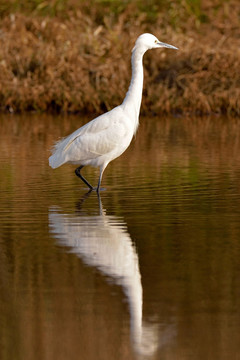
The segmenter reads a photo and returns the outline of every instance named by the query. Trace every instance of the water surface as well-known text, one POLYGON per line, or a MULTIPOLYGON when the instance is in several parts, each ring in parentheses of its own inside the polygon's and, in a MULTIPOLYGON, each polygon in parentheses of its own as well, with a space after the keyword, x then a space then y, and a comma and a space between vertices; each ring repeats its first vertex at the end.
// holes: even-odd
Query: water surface
MULTIPOLYGON (((67 165, 55 170, 49 169, 47 159, 53 142, 82 125, 86 120, 75 117, 48 117, 36 115, 25 117, 5 115, 0 118, 0 315, 0 359, 74 359, 185 359, 240 359, 240 124, 238 120, 218 118, 190 119, 171 119, 143 118, 135 140, 124 154, 109 165, 104 173, 102 185, 105 189, 99 199, 94 191, 88 195, 86 187, 74 174, 74 167, 67 165)), ((90 183, 97 184, 98 170, 84 167, 83 172, 90 183)))

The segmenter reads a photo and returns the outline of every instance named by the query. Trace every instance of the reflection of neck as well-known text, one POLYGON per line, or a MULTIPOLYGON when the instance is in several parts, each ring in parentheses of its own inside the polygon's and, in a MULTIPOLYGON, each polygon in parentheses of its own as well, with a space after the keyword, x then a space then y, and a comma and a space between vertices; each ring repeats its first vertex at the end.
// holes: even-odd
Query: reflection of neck
POLYGON ((124 109, 128 111, 132 116, 134 123, 134 132, 136 132, 139 123, 138 119, 140 110, 142 96, 143 80, 143 68, 142 59, 145 51, 141 48, 135 47, 132 52, 131 65, 132 63, 132 76, 130 85, 128 91, 124 100, 123 105, 124 109))
POLYGON ((126 286, 124 290, 128 298, 130 312, 131 328, 131 332, 133 337, 133 341, 137 344, 141 341, 142 329, 142 305, 143 301, 142 296, 142 289, 141 278, 138 265, 138 261, 137 260, 135 264, 134 264, 136 268, 133 275, 131 280, 129 279, 128 278, 129 283, 127 288, 126 286))

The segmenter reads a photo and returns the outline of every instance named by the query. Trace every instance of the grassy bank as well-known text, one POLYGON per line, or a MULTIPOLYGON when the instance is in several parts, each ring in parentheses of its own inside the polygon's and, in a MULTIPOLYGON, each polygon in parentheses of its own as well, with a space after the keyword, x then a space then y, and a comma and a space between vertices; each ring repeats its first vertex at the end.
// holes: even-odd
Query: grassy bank
POLYGON ((162 50, 149 51, 144 57, 145 77, 142 111, 155 114, 168 113, 187 113, 196 114, 225 113, 232 115, 240 115, 240 84, 239 65, 240 48, 239 31, 240 5, 238 0, 222 1, 207 0, 203 1, 148 1, 146 5, 139 1, 104 1, 50 0, 0 1, 0 110, 13 112, 36 111, 78 112, 89 111, 98 113, 111 108, 121 102, 129 85, 131 73, 130 63, 131 49, 137 36, 144 32, 154 33, 161 40, 179 47, 180 51, 162 50))

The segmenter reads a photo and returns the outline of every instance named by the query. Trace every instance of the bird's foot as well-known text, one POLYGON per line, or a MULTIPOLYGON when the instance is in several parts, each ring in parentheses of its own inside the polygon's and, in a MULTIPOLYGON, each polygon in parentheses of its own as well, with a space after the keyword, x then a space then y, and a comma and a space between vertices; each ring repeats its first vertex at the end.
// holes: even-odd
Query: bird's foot
POLYGON ((102 187, 101 188, 97 187, 93 187, 92 190, 97 192, 104 191, 107 189, 102 187))

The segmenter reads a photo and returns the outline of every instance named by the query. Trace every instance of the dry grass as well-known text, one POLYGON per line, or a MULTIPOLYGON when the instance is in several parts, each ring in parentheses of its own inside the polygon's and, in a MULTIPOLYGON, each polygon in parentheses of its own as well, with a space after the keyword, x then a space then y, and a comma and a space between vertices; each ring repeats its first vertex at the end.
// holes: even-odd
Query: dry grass
MULTIPOLYGON (((36 111, 79 112, 83 111, 100 112, 119 104, 122 100, 128 87, 131 73, 130 62, 130 50, 137 36, 145 31, 152 32, 162 40, 179 47, 179 52, 164 50, 148 52, 145 56, 145 78, 142 110, 148 113, 193 113, 197 114, 224 113, 231 115, 240 115, 240 91, 239 58, 240 53, 239 28, 240 5, 237 0, 224 2, 219 6, 213 1, 203 1, 202 7, 192 12, 187 1, 175 4, 167 12, 158 8, 154 14, 146 10, 139 10, 137 3, 128 4, 122 9, 118 8, 113 10, 102 3, 97 3, 90 8, 83 3, 79 6, 72 0, 66 10, 52 16, 42 16, 39 12, 3 11, 0 30, 0 100, 1 110, 8 110, 12 112, 36 111)), ((56 1, 52 4, 62 5, 67 2, 56 1)))

